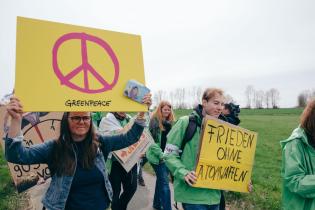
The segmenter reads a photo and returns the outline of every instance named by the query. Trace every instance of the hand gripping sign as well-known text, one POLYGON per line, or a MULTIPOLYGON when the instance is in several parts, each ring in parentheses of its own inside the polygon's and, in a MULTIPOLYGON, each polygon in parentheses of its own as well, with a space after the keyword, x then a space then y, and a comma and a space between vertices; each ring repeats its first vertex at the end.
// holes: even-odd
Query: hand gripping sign
POLYGON ((123 95, 123 91, 127 81, 132 78, 144 84, 144 72, 142 56, 141 41, 140 36, 96 29, 71 25, 18 17, 17 24, 16 75, 15 90, 17 95, 23 103, 25 111, 35 111, 39 112, 54 111, 146 111, 146 106, 127 99, 123 95))

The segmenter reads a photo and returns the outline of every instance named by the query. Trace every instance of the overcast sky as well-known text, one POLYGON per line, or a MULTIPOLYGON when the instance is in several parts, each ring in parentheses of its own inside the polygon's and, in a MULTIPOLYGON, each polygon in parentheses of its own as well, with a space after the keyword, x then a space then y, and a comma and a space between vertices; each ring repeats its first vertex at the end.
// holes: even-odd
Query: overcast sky
POLYGON ((297 94, 306 89, 314 89, 315 67, 315 1, 297 0, 251 0, 245 1, 230 0, 208 1, 161 0, 157 1, 139 0, 126 1, 84 0, 0 0, 0 61, 1 65, 0 72, 0 97, 11 91, 14 85, 15 59, 16 16, 21 16, 116 31, 141 35, 144 61, 146 84, 153 92, 159 90, 170 90, 180 87, 190 87, 194 86, 222 88, 240 104, 245 106, 245 99, 244 92, 247 85, 253 85, 255 89, 265 91, 273 87, 280 91, 280 107, 291 107, 297 105, 297 94))

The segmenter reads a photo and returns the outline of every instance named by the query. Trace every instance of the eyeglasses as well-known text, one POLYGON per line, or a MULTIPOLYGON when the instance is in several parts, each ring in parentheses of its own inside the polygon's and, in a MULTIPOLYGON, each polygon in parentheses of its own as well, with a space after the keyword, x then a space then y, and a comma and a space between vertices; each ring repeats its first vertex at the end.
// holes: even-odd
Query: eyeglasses
POLYGON ((71 116, 73 117, 68 117, 70 118, 72 122, 76 123, 80 123, 82 119, 84 123, 85 122, 90 122, 91 118, 90 116, 71 116))

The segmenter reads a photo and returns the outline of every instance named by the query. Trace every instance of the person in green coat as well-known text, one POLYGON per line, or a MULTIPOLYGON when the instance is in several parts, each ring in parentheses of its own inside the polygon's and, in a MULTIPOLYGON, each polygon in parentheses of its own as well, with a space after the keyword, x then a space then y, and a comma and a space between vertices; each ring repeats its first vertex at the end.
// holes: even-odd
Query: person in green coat
MULTIPOLYGON (((190 142, 189 140, 181 152, 181 146, 189 120, 189 116, 182 116, 172 128, 167 137, 167 144, 164 153, 166 164, 168 168, 174 176, 174 193, 175 201, 180 202, 185 210, 195 210, 199 209, 212 210, 218 210, 221 196, 220 190, 215 189, 197 188, 192 186, 196 181, 197 178, 194 170, 199 146, 200 128, 199 125, 190 142)), ((202 98, 202 104, 199 104, 194 110, 192 114, 196 116, 197 124, 201 124, 202 120, 205 115, 209 115, 217 118, 220 116, 224 106, 224 98, 222 89, 213 88, 209 88, 204 91, 202 98)))
POLYGON ((282 205, 283 209, 288 210, 315 210, 315 100, 313 100, 308 103, 301 116, 299 127, 294 130, 289 138, 280 142, 282 150, 282 169, 281 173, 283 182, 282 205))
POLYGON ((168 176, 169 172, 165 164, 163 157, 163 153, 166 145, 167 139, 167 135, 171 129, 172 123, 176 120, 173 112, 172 105, 167 101, 161 101, 156 109, 152 115, 150 120, 149 129, 155 142, 146 152, 146 156, 148 160, 151 164, 155 172, 156 176, 156 181, 154 197, 153 202, 153 208, 159 210, 171 210, 171 199, 168 176))

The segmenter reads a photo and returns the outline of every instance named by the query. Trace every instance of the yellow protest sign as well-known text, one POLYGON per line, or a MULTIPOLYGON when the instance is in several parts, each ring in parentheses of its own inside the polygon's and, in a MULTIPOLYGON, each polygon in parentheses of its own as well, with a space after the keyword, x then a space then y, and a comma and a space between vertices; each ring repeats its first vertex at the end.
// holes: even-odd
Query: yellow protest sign
POLYGON ((17 22, 16 65, 16 70, 15 93, 21 100, 25 111, 144 111, 147 109, 145 105, 133 101, 124 96, 123 92, 128 80, 133 79, 145 84, 141 42, 141 36, 116 32, 84 27, 26 18, 18 17, 17 22))
POLYGON ((203 125, 203 131, 199 154, 196 167, 197 181, 194 187, 217 189, 242 192, 248 192, 248 185, 250 182, 257 140, 257 133, 233 125, 212 117, 207 116, 204 120, 203 125))

